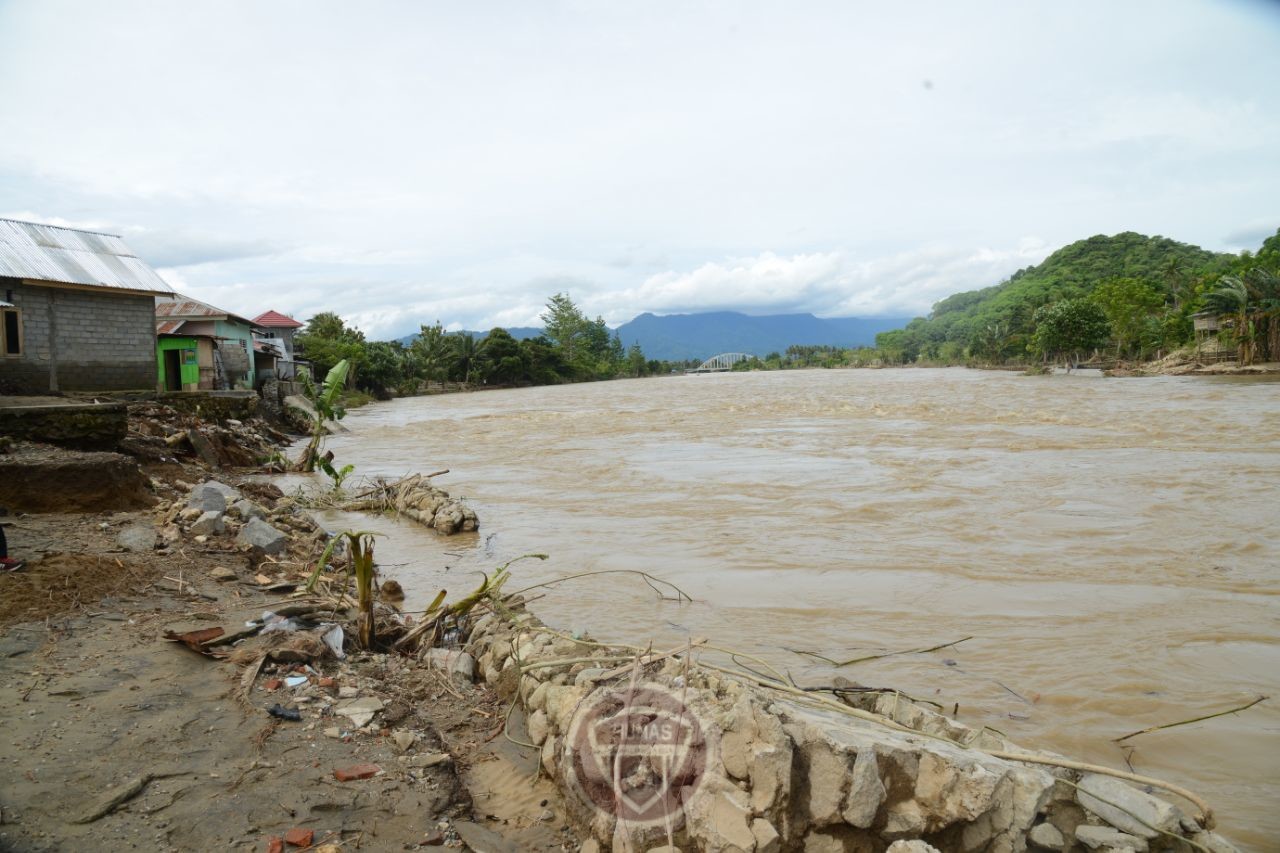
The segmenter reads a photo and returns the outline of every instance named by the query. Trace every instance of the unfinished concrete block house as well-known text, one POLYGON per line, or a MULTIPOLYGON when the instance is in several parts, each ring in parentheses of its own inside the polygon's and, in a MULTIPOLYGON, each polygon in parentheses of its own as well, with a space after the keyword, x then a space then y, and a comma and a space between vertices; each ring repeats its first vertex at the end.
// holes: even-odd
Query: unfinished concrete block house
POLYGON ((62 391, 93 391, 155 389, 156 381, 155 297, 172 291, 153 269, 137 257, 119 236, 0 218, 0 393, 35 394, 62 391))

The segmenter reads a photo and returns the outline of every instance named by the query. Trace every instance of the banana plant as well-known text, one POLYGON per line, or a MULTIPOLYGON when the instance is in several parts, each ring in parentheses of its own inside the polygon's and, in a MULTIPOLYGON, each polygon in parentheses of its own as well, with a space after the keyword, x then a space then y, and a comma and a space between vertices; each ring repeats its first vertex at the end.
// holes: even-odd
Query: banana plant
POLYGON ((344 359, 333 366, 327 373, 322 385, 318 389, 307 374, 303 374, 302 381, 305 395, 312 404, 314 411, 314 418, 311 428, 311 438, 302 455, 294 466, 297 471, 313 472, 317 466, 320 448, 329 422, 336 422, 345 416, 345 410, 341 405, 340 400, 350 368, 348 360, 344 359))
POLYGON ((372 649, 376 639, 373 607, 375 572, 373 557, 375 533, 368 531, 353 531, 347 530, 331 538, 318 561, 306 585, 307 592, 312 592, 322 571, 331 558, 337 544, 345 538, 351 553, 350 565, 356 579, 358 610, 358 640, 361 648, 372 649))

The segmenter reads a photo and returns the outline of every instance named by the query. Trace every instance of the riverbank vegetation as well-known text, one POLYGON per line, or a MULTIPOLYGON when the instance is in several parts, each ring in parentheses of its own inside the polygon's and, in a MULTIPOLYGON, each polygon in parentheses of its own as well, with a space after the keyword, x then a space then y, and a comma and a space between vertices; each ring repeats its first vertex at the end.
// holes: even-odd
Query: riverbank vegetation
POLYGON ((637 343, 626 348, 616 333, 612 333, 601 318, 588 319, 565 293, 551 297, 542 316, 544 334, 519 341, 500 326, 483 335, 466 332, 447 332, 440 322, 423 326, 408 346, 400 341, 367 341, 364 335, 332 311, 314 315, 297 337, 297 344, 317 376, 325 376, 333 366, 345 360, 349 365, 353 389, 380 399, 458 387, 501 387, 543 385, 664 374, 697 364, 647 359, 637 343))
POLYGON ((1195 343, 1194 320, 1197 314, 1217 320, 1215 349, 1234 353, 1240 364, 1280 360, 1280 229, 1255 253, 1223 254, 1171 240, 1128 232, 1109 237, 1097 236, 1065 246, 1038 265, 1018 271, 1006 281, 989 288, 955 294, 935 304, 929 316, 914 319, 903 328, 878 334, 875 347, 851 348, 796 346, 739 364, 736 370, 901 365, 1021 365, 1054 361, 1144 361, 1195 343))

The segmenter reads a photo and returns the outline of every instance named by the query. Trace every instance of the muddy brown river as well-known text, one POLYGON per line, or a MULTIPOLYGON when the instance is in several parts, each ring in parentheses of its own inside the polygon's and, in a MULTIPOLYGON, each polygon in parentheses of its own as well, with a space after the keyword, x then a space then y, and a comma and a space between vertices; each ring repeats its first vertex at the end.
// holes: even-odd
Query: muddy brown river
MULTIPOLYGON (((639 579, 621 574, 584 578, 551 588, 534 607, 550 623, 613 640, 673 645, 693 634, 766 657, 799 680, 821 684, 837 673, 864 684, 893 687, 953 708, 968 725, 990 725, 1023 744, 1171 780, 1201 793, 1217 808, 1225 835, 1253 850, 1275 849, 1280 821, 1280 383, 1226 378, 1105 379, 1085 375, 1041 377, 954 369, 809 371, 685 376, 405 399, 355 410, 329 446, 363 476, 452 470, 437 483, 472 503, 482 522, 480 534, 445 539, 412 524, 377 518, 379 563, 420 602, 442 587, 456 595, 474 586, 479 572, 527 552, 546 552, 548 562, 520 562, 512 588, 581 572, 635 568, 671 580, 696 599, 691 605, 659 600, 639 579), (1137 737, 1123 750, 1112 737, 1241 705, 1263 694, 1275 697, 1245 712, 1137 737), (936 652, 900 655, 834 669, 795 649, 839 660, 947 643, 968 636, 973 639, 936 652)), ((332 517, 329 523, 371 526, 369 519, 332 517)))

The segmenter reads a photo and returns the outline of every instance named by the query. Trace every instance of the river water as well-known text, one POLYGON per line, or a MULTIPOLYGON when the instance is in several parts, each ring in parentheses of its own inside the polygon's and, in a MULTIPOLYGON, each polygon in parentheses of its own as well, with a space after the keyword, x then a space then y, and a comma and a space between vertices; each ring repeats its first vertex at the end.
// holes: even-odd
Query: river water
POLYGON ((1280 825, 1280 383, 1226 378, 1046 376, 950 369, 805 371, 687 376, 403 399, 354 411, 328 446, 365 476, 452 470, 436 482, 477 509, 481 533, 445 539, 412 524, 378 518, 373 525, 390 534, 377 548, 384 575, 399 579, 418 606, 441 587, 456 595, 473 587, 481 571, 528 552, 547 552, 550 560, 520 562, 510 589, 580 572, 634 568, 673 581, 696 600, 691 605, 660 600, 641 580, 623 574, 577 579, 549 589, 534 608, 550 623, 613 640, 671 646, 692 635, 763 656, 802 682, 828 683, 834 674, 958 707, 960 722, 994 727, 1026 745, 1161 777, 1198 791, 1217 808, 1224 833, 1247 848, 1270 849, 1280 825), (1263 694, 1277 697, 1240 714, 1140 736, 1124 750, 1109 739, 1140 729, 1237 707, 1263 694), (833 669, 796 649, 840 660, 945 643, 974 638, 938 652, 901 655, 833 669))

